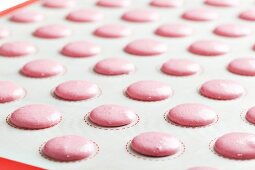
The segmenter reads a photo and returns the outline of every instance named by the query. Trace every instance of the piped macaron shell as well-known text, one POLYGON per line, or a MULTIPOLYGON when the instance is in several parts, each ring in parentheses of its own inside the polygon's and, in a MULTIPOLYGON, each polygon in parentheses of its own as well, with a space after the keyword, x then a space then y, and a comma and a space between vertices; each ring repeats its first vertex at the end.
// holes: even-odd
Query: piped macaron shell
POLYGON ((21 72, 24 75, 30 77, 39 78, 43 78, 55 76, 64 72, 65 70, 64 66, 59 62, 51 59, 37 59, 39 60, 34 60, 27 63, 22 67, 21 72))
POLYGON ((247 121, 253 124, 255 124, 255 106, 251 108, 246 112, 246 113, 245 117, 247 121))
POLYGON ((182 0, 152 0, 150 3, 151 6, 165 8, 176 8, 182 6, 183 3, 182 0))
POLYGON ((30 105, 27 105, 16 110, 10 115, 9 119, 10 123, 14 125, 19 128, 30 129, 39 129, 48 128, 53 126, 57 124, 61 121, 61 114, 59 110, 53 106, 44 104, 34 104, 30 105))
POLYGON ((151 22, 155 21, 159 19, 159 14, 155 11, 147 9, 135 9, 128 11, 122 15, 122 19, 126 21, 133 22, 142 23, 147 22, 151 22))
POLYGON ((168 48, 166 44, 158 40, 152 39, 140 39, 132 42, 125 46, 124 51, 130 54, 138 56, 154 56, 162 54, 166 52, 167 52, 168 48))
POLYGON ((40 13, 42 12, 37 11, 21 10, 19 11, 14 13, 10 18, 11 21, 21 23, 31 23, 41 21, 45 18, 44 14, 40 13))
POLYGON ((205 4, 218 7, 232 7, 236 6, 240 4, 239 0, 205 0, 205 2, 204 0, 205 4))
POLYGON ((34 31, 33 35, 39 38, 51 39, 62 38, 66 37, 71 35, 72 31, 72 30, 67 27, 67 26, 55 24, 56 25, 48 25, 40 27, 34 31))
POLYGON ((9 42, 3 43, 0 47, 0 56, 9 57, 20 57, 32 54, 36 52, 36 48, 33 43, 21 41, 16 41, 14 42, 9 42))
POLYGON ((73 7, 76 3, 76 1, 74 0, 43 0, 42 2, 44 7, 53 8, 68 8, 73 7))
POLYGON ((211 124, 217 120, 217 115, 215 111, 211 108, 208 106, 202 104, 194 103, 184 103, 186 104, 181 104, 174 107, 169 111, 167 117, 169 121, 173 122, 178 125, 190 127, 197 127, 206 126, 211 124))
POLYGON ((193 167, 186 170, 219 170, 219 169, 205 166, 196 166, 198 167, 193 167))
POLYGON ((58 98, 69 101, 77 101, 86 100, 97 96, 100 94, 100 90, 98 86, 95 84, 88 81, 82 80, 71 80, 63 83, 62 83, 55 88, 54 93, 58 98))
POLYGON ((62 136, 53 138, 46 142, 41 151, 43 155, 51 159, 58 161, 74 161, 81 160, 87 158, 91 156, 96 152, 96 148, 94 143, 91 141, 81 136, 75 135, 64 135, 66 136, 62 136))
POLYGON ((218 35, 226 37, 230 37, 234 38, 243 37, 249 35, 251 33, 251 29, 248 26, 239 24, 222 24, 224 25, 220 25, 214 29, 214 33, 218 35))
POLYGON ((245 92, 244 88, 238 83, 234 81, 230 80, 216 79, 215 80, 211 80, 204 83, 202 85, 200 89, 200 94, 204 96, 212 99, 221 100, 230 100, 238 98, 242 96, 245 92))
POLYGON ((92 42, 88 41, 75 41, 77 42, 72 42, 67 44, 62 48, 61 53, 62 54, 66 56, 76 58, 80 58, 91 57, 96 55, 100 53, 101 51, 101 47, 98 45, 92 42))
POLYGON ((110 75, 108 76, 115 75, 119 75, 128 74, 135 71, 135 67, 133 63, 125 59, 121 58, 107 58, 98 62, 94 67, 94 71, 97 73, 105 75, 110 75))
POLYGON ((0 103, 4 103, 14 101, 20 99, 24 97, 26 93, 24 89, 20 86, 14 83, 15 82, 7 81, 0 81, 0 103))
POLYGON ((126 91, 126 95, 131 98, 135 100, 148 101, 160 101, 168 98, 172 96, 173 94, 173 92, 170 86, 164 83, 159 81, 149 80, 145 80, 143 81, 139 81, 129 85, 126 91))
POLYGON ((161 71, 166 74, 168 75, 177 76, 188 76, 196 74, 201 70, 201 66, 197 63, 193 61, 186 59, 170 59, 161 66, 161 71))
POLYGON ((244 20, 251 21, 255 21, 255 8, 253 8, 242 12, 239 14, 239 18, 244 20))
POLYGON ((214 145, 214 150, 220 155, 227 158, 241 160, 251 159, 255 159, 255 134, 251 133, 237 132, 231 132, 233 133, 228 133, 222 136, 217 139, 214 145))
POLYGON ((96 124, 97 125, 104 127, 118 127, 128 125, 135 121, 137 117, 135 112, 131 109, 127 107, 119 105, 113 104, 109 104, 105 105, 102 105, 97 107, 90 112, 89 117, 90 121, 96 124))
POLYGON ((116 8, 125 7, 129 6, 131 2, 129 1, 131 0, 98 0, 98 2, 96 3, 98 6, 112 8, 116 8))
POLYGON ((74 22, 94 22, 102 20, 104 17, 104 15, 99 11, 95 9, 80 9, 73 11, 69 13, 66 17, 67 20, 74 22))
POLYGON ((138 153, 146 156, 157 157, 161 157, 173 155, 177 153, 177 152, 181 150, 181 143, 177 138, 170 134, 161 132, 144 132, 146 133, 142 133, 133 138, 131 142, 131 149, 138 153))
POLYGON ((155 32, 156 34, 161 36, 164 37, 176 38, 189 36, 193 33, 193 29, 187 25, 183 24, 164 24, 157 28, 155 32))
POLYGON ((255 58, 249 57, 251 58, 246 57, 248 58, 239 58, 235 59, 228 64, 227 69, 231 72, 235 74, 246 76, 255 76, 255 58))
POLYGON ((220 56, 225 54, 229 52, 230 51, 230 47, 225 43, 220 41, 214 40, 199 40, 201 41, 197 41, 191 44, 188 49, 191 53, 198 55, 205 56, 212 56, 210 57, 216 56, 220 56))
POLYGON ((99 37, 108 38, 117 38, 126 37, 130 35, 131 34, 131 30, 127 26, 118 24, 107 24, 109 25, 104 25, 98 28, 94 31, 94 34, 99 37))
POLYGON ((217 19, 219 17, 218 13, 217 13, 214 11, 207 8, 195 8, 197 9, 192 9, 184 12, 182 16, 182 18, 187 20, 201 22, 207 21, 211 21, 217 19))

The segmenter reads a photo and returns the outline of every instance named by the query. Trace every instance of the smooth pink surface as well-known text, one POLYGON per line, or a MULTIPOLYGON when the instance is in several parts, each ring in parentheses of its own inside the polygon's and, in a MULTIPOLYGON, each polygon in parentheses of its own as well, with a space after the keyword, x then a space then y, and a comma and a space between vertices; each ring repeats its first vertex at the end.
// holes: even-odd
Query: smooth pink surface
POLYGON ((253 133, 233 132, 232 133, 228 133, 222 136, 217 139, 214 146, 214 150, 220 155, 228 158, 241 160, 250 159, 254 159, 255 157, 255 136, 253 133))
POLYGON ((0 39, 8 37, 10 34, 10 32, 7 28, 0 26, 0 39))
POLYGON ((99 6, 106 7, 110 7, 114 8, 117 7, 126 7, 130 5, 130 0, 98 0, 97 5, 99 6))
POLYGON ((132 149, 140 154, 148 156, 157 157, 169 156, 177 153, 181 148, 181 144, 179 140, 177 138, 170 134, 161 132, 146 132, 140 134, 134 138, 133 139, 131 142, 131 147, 132 149))
POLYGON ((239 5, 240 1, 239 3, 239 0, 205 0, 205 4, 213 6, 222 7, 231 7, 239 5))
POLYGON ((158 29, 154 32, 158 35, 165 37, 183 37, 190 36, 193 32, 192 28, 184 24, 164 24, 166 25, 161 25, 160 27, 156 28, 158 29))
POLYGON ((89 57, 94 56, 100 53, 101 51, 101 50, 100 46, 92 42, 86 41, 75 41, 77 42, 73 42, 69 43, 62 48, 61 53, 66 56, 77 58, 85 57, 89 57))
POLYGON ((218 14, 214 11, 206 8, 198 8, 196 9, 192 9, 185 12, 183 12, 185 13, 181 16, 185 19, 193 21, 209 21, 214 20, 218 18, 218 14))
POLYGON ((249 35, 251 33, 251 29, 245 25, 235 24, 224 24, 219 26, 214 29, 214 33, 216 33, 218 35, 228 37, 241 37, 249 35))
POLYGON ((30 62, 29 62, 23 66, 21 70, 22 74, 23 74, 29 77, 41 78, 54 76, 60 74, 64 72, 64 70, 65 70, 63 65, 57 61, 50 59, 37 59, 39 60, 34 60, 30 62))
POLYGON ((42 153, 46 156, 57 161, 74 161, 79 160, 90 157, 96 150, 94 143, 87 139, 81 136, 75 135, 65 135, 67 136, 62 136, 53 138, 48 141, 47 142, 43 147, 42 149, 42 153))
POLYGON ((214 40, 202 40, 200 41, 194 42, 194 43, 190 45, 189 50, 191 52, 198 55, 207 56, 216 56, 223 55, 229 52, 230 49, 228 45, 220 41, 214 40))
POLYGON ((182 126, 195 127, 205 126, 210 124, 216 121, 217 117, 217 115, 215 111, 211 108, 205 105, 196 103, 184 103, 186 104, 181 104, 174 107, 170 110, 167 116, 168 120, 169 120, 177 124, 182 126))
POLYGON ((9 42, 3 43, 0 47, 0 56, 13 57, 19 57, 32 54, 36 52, 36 48, 32 43, 26 42, 17 41, 15 42, 9 42))
POLYGON ((238 83, 234 81, 230 80, 211 80, 206 82, 201 86, 200 91, 201 94, 206 97, 219 100, 229 100, 237 98, 243 95, 245 91, 243 87, 238 83))
POLYGON ((75 0, 43 0, 43 6, 50 8, 68 8, 74 6, 76 2, 75 0))
POLYGON ((239 18, 249 21, 255 21, 255 8, 254 8, 252 9, 251 9, 244 11, 241 13, 240 12, 239 18))
POLYGON ((44 19, 44 15, 40 12, 36 11, 20 10, 22 11, 15 12, 10 18, 11 21, 22 23, 29 23, 41 21, 44 19))
POLYGON ((234 60, 229 63, 228 67, 227 67, 229 71, 235 74, 237 74, 247 76, 255 76, 255 58, 238 58, 234 60))
POLYGON ((72 11, 72 12, 68 14, 66 18, 71 21, 76 22, 95 22, 103 19, 104 17, 104 15, 99 11, 95 9, 77 9, 79 10, 72 11))
POLYGON ((199 64, 193 61, 186 59, 170 59, 162 65, 161 70, 163 72, 169 75, 178 76, 186 76, 193 75, 199 72, 200 70, 201 69, 199 64))
POLYGON ((134 64, 125 59, 119 58, 108 58, 100 61, 94 66, 94 71, 100 74, 107 75, 117 75, 128 74, 132 72, 134 72, 135 68, 134 64))
POLYGON ((10 81, 0 81, 0 103, 4 103, 13 101, 23 98, 25 95, 25 90, 20 86, 10 81))
POLYGON ((143 81, 139 81, 130 85, 129 86, 126 91, 126 94, 131 98, 136 100, 149 101, 158 101, 166 99, 173 95, 173 92, 170 86, 164 83, 158 81, 150 80, 145 80, 143 81))
POLYGON ((42 104, 35 104, 31 105, 27 105, 16 110, 11 114, 10 119, 9 119, 12 124, 20 128, 31 129, 39 129, 48 128, 53 126, 57 124, 61 121, 61 114, 58 109, 50 105, 42 104))
POLYGON ((142 56, 150 56, 159 55, 165 53, 168 49, 167 45, 160 41, 152 39, 138 39, 140 40, 136 40, 130 43, 124 48, 125 52, 126 52, 133 55, 142 56))
POLYGON ((255 124, 255 107, 253 107, 249 109, 246 114, 246 120, 250 122, 251 123, 255 124))
POLYGON ((210 167, 202 166, 198 166, 200 167, 193 167, 186 170, 220 170, 215 168, 210 167))
POLYGON ((65 100, 72 101, 77 101, 89 99, 99 95, 100 91, 97 85, 93 83, 87 81, 81 80, 70 80, 72 81, 67 81, 57 86, 54 91, 55 95, 60 98, 65 100))
POLYGON ((109 25, 104 25, 100 27, 95 30, 94 34, 100 37, 109 38, 117 38, 129 36, 131 34, 131 30, 127 26, 118 24, 107 24, 109 25))
POLYGON ((136 22, 150 22, 155 21, 159 19, 159 16, 157 12, 152 10, 146 9, 135 9, 131 10, 123 14, 122 19, 127 20, 125 21, 136 22))
POLYGON ((111 104, 107 104, 109 105, 102 105, 97 107, 90 112, 89 119, 94 123, 100 126, 107 127, 115 127, 124 126, 129 124, 133 122, 137 117, 134 111, 131 109, 127 107, 119 105, 111 104))
POLYGON ((60 38, 61 38, 71 35, 72 31, 67 26, 61 25, 45 25, 47 26, 43 26, 35 30, 37 31, 34 32, 34 36, 41 38, 51 39, 60 38))
POLYGON ((182 6, 183 2, 182 4, 182 0, 152 0, 150 3, 151 6, 160 7, 168 8, 169 7, 178 7, 182 6))

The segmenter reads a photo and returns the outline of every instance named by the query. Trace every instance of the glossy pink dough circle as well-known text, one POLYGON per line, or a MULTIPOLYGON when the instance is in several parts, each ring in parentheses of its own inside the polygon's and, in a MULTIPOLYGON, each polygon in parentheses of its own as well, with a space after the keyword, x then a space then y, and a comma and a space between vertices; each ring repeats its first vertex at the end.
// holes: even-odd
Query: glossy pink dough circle
POLYGON ((95 9, 80 9, 73 11, 69 13, 66 17, 67 20, 74 22, 94 22, 102 20, 104 17, 104 15, 99 11, 95 9))
POLYGON ((20 10, 22 11, 15 12, 10 18, 11 21, 21 23, 31 23, 41 21, 46 17, 41 13, 37 11, 32 11, 24 10, 20 10))
POLYGON ((253 124, 255 124, 255 107, 253 107, 249 109, 246 113, 245 117, 247 121, 253 124))
POLYGON ((133 9, 135 10, 131 10, 125 13, 124 14, 122 17, 123 20, 131 22, 136 22, 140 23, 145 22, 150 22, 155 21, 159 19, 159 14, 156 12, 152 10, 146 9, 133 9))
POLYGON ((177 153, 177 152, 181 150, 181 143, 177 138, 170 134, 161 132, 144 132, 146 133, 142 133, 133 138, 131 142, 131 149, 138 153, 146 156, 157 157, 163 157, 173 155, 177 153))
POLYGON ((108 38, 117 38, 126 37, 130 35, 131 33, 131 31, 127 26, 118 24, 111 24, 107 25, 104 25, 98 28, 94 31, 94 34, 99 37, 108 38))
POLYGON ((150 3, 151 6, 165 8, 172 8, 181 7, 183 3, 182 0, 152 0, 150 3))
POLYGON ((15 42, 9 42, 3 43, 0 47, 0 56, 11 57, 20 57, 28 55, 30 55, 36 52, 36 48, 33 43, 27 42, 17 41, 15 42))
POLYGON ((43 26, 35 30, 36 31, 32 34, 35 36, 39 38, 51 39, 62 38, 66 37, 71 35, 72 31, 67 26, 61 25, 45 25, 47 26, 43 26))
POLYGON ((155 32, 156 34, 161 36, 164 37, 170 37, 174 38, 190 36, 193 32, 192 28, 189 27, 189 26, 182 24, 164 24, 166 25, 161 25, 160 28, 159 26, 155 32))
POLYGON ((53 8, 66 8, 73 7, 76 3, 76 1, 74 0, 43 0, 43 5, 44 7, 53 8))
POLYGON ((25 95, 26 94, 24 89, 20 86, 14 83, 15 82, 7 81, 0 81, 0 103, 5 103, 17 100, 23 98, 25 95))
POLYGON ((205 8, 198 8, 196 9, 192 9, 187 11, 183 13, 182 18, 187 20, 194 21, 198 21, 200 22, 205 21, 209 21, 217 19, 219 17, 217 13, 215 11, 205 8))
POLYGON ((239 5, 240 1, 239 3, 239 0, 205 0, 205 4, 218 7, 233 7, 239 5))
POLYGON ((246 76, 255 76, 255 58, 249 57, 251 58, 246 57, 248 58, 239 58, 235 59, 228 64, 227 69, 231 72, 235 74, 246 76))
POLYGON ((129 6, 131 2, 129 1, 131 0, 99 0, 97 3, 98 6, 105 7, 114 8, 125 7, 129 6))
POLYGON ((235 24, 222 24, 224 25, 220 25, 214 29, 214 33, 221 36, 228 37, 236 38, 239 37, 243 37, 249 35, 251 33, 251 29, 245 25, 235 24))
POLYGON ((135 112, 131 109, 127 107, 119 105, 113 104, 109 104, 105 105, 102 105, 97 107, 90 112, 89 116, 89 120, 99 126, 106 127, 119 127, 131 124, 133 122, 137 119, 137 116, 135 112))

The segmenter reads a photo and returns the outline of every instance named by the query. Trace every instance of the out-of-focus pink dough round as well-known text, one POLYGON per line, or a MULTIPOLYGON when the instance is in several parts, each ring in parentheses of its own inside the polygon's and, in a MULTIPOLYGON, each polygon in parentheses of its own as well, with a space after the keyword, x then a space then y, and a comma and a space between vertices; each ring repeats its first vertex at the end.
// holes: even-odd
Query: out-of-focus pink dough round
POLYGON ((254 8, 252 9, 251 9, 244 11, 241 13, 240 12, 239 18, 249 21, 255 21, 255 8, 254 8))
POLYGON ((159 55, 165 53, 168 49, 167 45, 160 41, 152 39, 138 39, 140 40, 136 40, 130 43, 124 48, 125 52, 126 52, 133 55, 142 56, 152 56, 159 55))
POLYGON ((92 42, 86 41, 76 41, 78 42, 73 42, 69 43, 62 48, 61 53, 66 56, 77 58, 88 57, 94 56, 100 53, 101 51, 101 50, 100 46, 92 42))
POLYGON ((192 9, 185 12, 184 13, 182 16, 182 18, 193 21, 209 21, 214 20, 218 18, 218 14, 216 12, 206 8, 198 8, 196 9, 192 9))
POLYGON ((128 74, 132 72, 134 72, 135 68, 134 64, 124 59, 120 58, 108 58, 100 61, 94 66, 94 71, 100 74, 107 75, 117 75, 128 74))
POLYGON ((126 7, 130 5, 130 0, 99 0, 97 3, 98 6, 105 7, 117 8, 118 7, 126 7))
POLYGON ((19 57, 32 54, 36 52, 36 48, 32 43, 26 42, 17 41, 15 42, 11 42, 3 43, 0 47, 0 56, 11 57, 19 57))
POLYGON ((181 143, 180 142, 177 138, 170 134, 161 132, 144 132, 146 133, 142 133, 135 137, 133 139, 131 142, 131 149, 138 153, 146 156, 159 157, 161 157, 173 155, 180 151, 181 147, 181 143))
POLYGON ((230 49, 228 45, 220 41, 212 40, 203 40, 195 42, 189 46, 189 50, 190 52, 198 55, 207 56, 218 56, 223 55, 229 52, 230 49))
POLYGON ((76 3, 76 1, 74 0, 43 0, 43 6, 50 8, 66 8, 73 7, 76 3))
POLYGON ((129 97, 136 100, 149 101, 158 101, 166 99, 172 96, 173 92, 171 88, 171 87, 164 83, 158 81, 150 80, 146 80, 142 81, 139 81, 135 83, 132 84, 127 88, 126 93, 129 97))
POLYGON ((57 161, 75 161, 90 157, 91 156, 96 152, 96 148, 93 142, 81 136, 75 135, 65 135, 67 136, 62 136, 53 138, 48 141, 47 142, 43 147, 42 150, 43 155, 47 156, 48 157, 57 161))
POLYGON ((133 9, 135 10, 131 10, 123 14, 125 15, 122 16, 122 20, 123 19, 130 22, 150 22, 155 21, 159 19, 159 14, 155 11, 147 9, 133 9))
POLYGON ((54 107, 50 105, 40 104, 34 104, 32 105, 27 105, 16 110, 12 113, 9 119, 12 124, 20 128, 31 129, 39 129, 48 128, 53 126, 57 124, 61 121, 61 113, 54 107))
POLYGON ((255 159, 255 134, 251 133, 237 132, 231 132, 233 133, 228 133, 222 136, 217 139, 214 146, 214 150, 220 155, 227 158, 242 160, 249 159, 255 159))
POLYGON ((95 30, 94 34, 100 37, 109 38, 119 38, 129 36, 131 34, 131 30, 126 26, 117 24, 108 24, 110 25, 105 25, 100 27, 95 30))
POLYGON ((161 70, 163 72, 169 75, 178 76, 188 76, 193 75, 199 72, 200 70, 201 69, 199 64, 190 60, 186 59, 170 59, 162 65, 161 70))
POLYGON ((67 26, 61 25, 45 25, 47 26, 43 26, 39 28, 33 33, 34 35, 35 36, 41 38, 51 39, 67 37, 67 36, 71 35, 72 31, 67 26))
POLYGON ((23 98, 25 95, 25 90, 20 86, 10 81, 0 81, 0 103, 4 103, 13 101, 23 98))
POLYGON ((0 26, 0 39, 8 37, 10 34, 10 32, 7 28, 0 26))
POLYGON ((104 15, 99 11, 95 9, 80 9, 73 11, 68 14, 66 18, 71 21, 76 22, 95 22, 103 19, 104 17, 104 15))
POLYGON ((201 86, 200 91, 201 94, 206 97, 218 100, 228 100, 235 99, 243 95, 245 91, 243 87, 238 83, 234 81, 230 80, 211 80, 206 82, 201 86))
POLYGON ((246 116, 246 120, 250 122, 251 123, 255 124, 255 106, 251 108, 247 111, 246 116))
POLYGON ((63 65, 57 61, 49 59, 39 59, 26 63, 21 70, 22 74, 23 74, 29 77, 41 78, 54 76, 60 74, 64 72, 64 70, 65 70, 63 65))
POLYGON ((26 10, 23 10, 19 11, 13 14, 10 19, 12 21, 22 23, 29 23, 41 21, 44 19, 44 15, 41 13, 37 11, 30 11, 26 10))
POLYGON ((77 101, 89 99, 99 95, 100 91, 99 87, 95 84, 87 81, 81 80, 72 80, 63 83, 57 86, 54 91, 55 95, 60 98, 64 100, 73 101, 77 101))
POLYGON ((192 28, 189 27, 189 26, 182 24, 164 24, 166 25, 161 25, 160 27, 156 28, 158 29, 154 32, 158 35, 165 37, 183 37, 190 36, 193 32, 192 28))
POLYGON ((205 4, 213 6, 222 7, 231 7, 239 5, 240 1, 239 3, 239 0, 205 0, 205 4))
POLYGON ((127 107, 118 105, 110 104, 106 105, 102 105, 92 110, 89 116, 89 119, 94 123, 100 126, 107 127, 118 127, 127 125, 133 122, 137 117, 134 111, 131 109, 127 107))
POLYGON ((202 166, 198 166, 200 167, 193 167, 186 170, 220 170, 215 168, 210 167, 202 166))
POLYGON ((184 103, 186 104, 181 104, 176 106, 170 110, 167 116, 168 120, 169 120, 177 124, 182 126, 193 127, 199 127, 208 125, 212 123, 217 119, 217 115, 215 111, 211 108, 207 106, 202 104, 192 103, 184 103))
POLYGON ((241 37, 249 35, 251 33, 251 29, 245 25, 235 24, 224 24, 219 26, 214 29, 214 33, 216 33, 218 35, 228 37, 233 37, 233 38, 237 37, 241 37))
POLYGON ((179 7, 182 6, 183 3, 182 0, 152 0, 150 3, 151 6, 159 7, 168 8, 170 7, 171 8, 179 7))
POLYGON ((247 76, 255 76, 255 58, 238 58, 234 60, 229 63, 228 67, 227 67, 229 71, 235 74, 237 74, 247 76))

